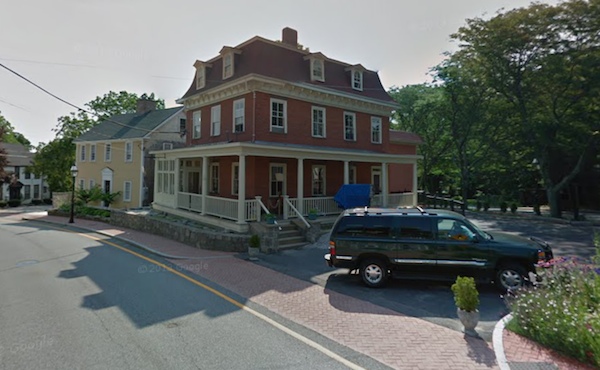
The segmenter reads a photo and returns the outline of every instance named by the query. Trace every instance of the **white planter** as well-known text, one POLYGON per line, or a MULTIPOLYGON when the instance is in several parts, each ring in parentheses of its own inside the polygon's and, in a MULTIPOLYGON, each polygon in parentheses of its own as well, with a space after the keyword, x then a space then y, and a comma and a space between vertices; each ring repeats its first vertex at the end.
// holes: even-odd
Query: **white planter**
POLYGON ((480 318, 480 314, 478 310, 472 312, 463 310, 457 307, 457 314, 460 320, 463 325, 466 332, 473 332, 478 323, 480 318))
POLYGON ((248 253, 249 257, 253 258, 258 256, 260 252, 260 249, 258 248, 248 247, 248 253))

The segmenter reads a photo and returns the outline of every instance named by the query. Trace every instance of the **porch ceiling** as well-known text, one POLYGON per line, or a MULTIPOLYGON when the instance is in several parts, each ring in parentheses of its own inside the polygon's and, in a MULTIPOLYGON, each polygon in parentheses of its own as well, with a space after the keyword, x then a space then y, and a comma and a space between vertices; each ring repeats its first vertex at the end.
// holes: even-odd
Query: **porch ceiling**
POLYGON ((150 152, 159 158, 176 159, 207 156, 208 157, 231 156, 237 156, 241 155, 252 156, 273 157, 303 159, 315 159, 339 161, 374 162, 397 163, 417 163, 415 162, 423 156, 414 155, 389 154, 360 150, 353 150, 316 146, 312 146, 256 141, 258 142, 244 142, 220 143, 162 151, 156 151, 150 152))

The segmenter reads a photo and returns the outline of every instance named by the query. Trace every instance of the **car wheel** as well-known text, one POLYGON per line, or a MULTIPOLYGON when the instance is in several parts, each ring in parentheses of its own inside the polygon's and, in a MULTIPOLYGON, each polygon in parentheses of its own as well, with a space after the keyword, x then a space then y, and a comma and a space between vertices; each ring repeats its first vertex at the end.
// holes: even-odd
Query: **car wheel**
POLYGON ((504 291, 514 290, 520 288, 525 284, 528 274, 525 268, 520 265, 514 264, 507 264, 502 266, 497 270, 496 279, 496 284, 498 288, 504 291))
POLYGON ((382 261, 378 259, 371 259, 365 261, 361 264, 360 273, 362 279, 365 284, 369 287, 375 288, 382 287, 386 283, 388 276, 388 272, 386 264, 382 261))

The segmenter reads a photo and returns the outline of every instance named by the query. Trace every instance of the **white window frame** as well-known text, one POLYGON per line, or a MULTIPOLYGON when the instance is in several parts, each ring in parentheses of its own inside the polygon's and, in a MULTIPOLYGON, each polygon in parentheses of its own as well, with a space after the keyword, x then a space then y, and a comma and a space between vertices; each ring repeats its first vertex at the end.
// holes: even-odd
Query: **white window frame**
POLYGON ((131 202, 132 196, 132 182, 130 181, 124 181, 123 186, 123 201, 126 202, 131 202))
POLYGON ((157 174, 157 183, 156 188, 157 193, 169 194, 173 195, 175 192, 175 160, 165 159, 158 159, 156 168, 157 174))
POLYGON ((130 141, 126 141, 125 144, 124 157, 124 161, 127 162, 132 162, 133 160, 133 143, 130 141))
POLYGON ((193 120, 192 133, 192 137, 193 139, 197 139, 201 138, 201 128, 202 114, 201 110, 198 110, 193 112, 193 120))
POLYGON ((356 166, 349 166, 349 174, 348 178, 349 184, 356 184, 357 168, 356 166))
POLYGON ((206 67, 202 66, 197 68, 196 77, 196 89, 201 89, 205 87, 206 81, 206 75, 205 68, 206 67))
POLYGON ((315 58, 311 60, 311 80, 313 81, 317 81, 324 82, 325 80, 325 75, 324 60, 316 58, 315 58), (320 76, 316 73, 320 70, 321 74, 320 76))
POLYGON ((286 194, 286 185, 287 171, 287 167, 285 163, 270 163, 269 168, 269 197, 277 197, 281 195, 286 194), (281 182, 281 194, 273 194, 272 192, 273 188, 273 184, 277 183, 281 182), (282 173, 280 180, 276 175, 273 179, 273 173, 274 175, 273 168, 281 168, 283 172, 278 172, 277 174, 282 173))
POLYGON ((278 132, 279 130, 283 130, 283 133, 287 133, 287 101, 279 99, 271 98, 270 101, 270 132, 278 132), (273 104, 281 104, 283 112, 281 112, 282 117, 279 116, 279 111, 275 112, 273 108, 273 104), (272 124, 274 119, 282 119, 282 126, 272 124), (278 116, 273 116, 277 112, 278 116))
POLYGON ((232 165, 232 183, 231 187, 232 191, 232 195, 238 195, 239 193, 239 162, 234 162, 232 165))
POLYGON ((311 133, 312 137, 321 138, 326 138, 326 109, 322 107, 312 106, 311 113, 311 122, 312 120, 311 129, 311 133), (322 113, 321 122, 317 122, 315 119, 315 112, 320 112, 322 113), (321 126, 322 133, 320 134, 315 133, 316 129, 316 125, 321 125, 322 127, 321 126))
POLYGON ((351 112, 344 112, 343 115, 343 130, 344 140, 347 141, 353 141, 355 142, 357 140, 356 135, 356 114, 351 112), (349 138, 348 135, 349 131, 348 131, 346 119, 347 117, 351 117, 352 119, 352 125, 351 129, 352 138, 349 138))
POLYGON ((219 136, 220 134, 221 122, 221 105, 217 105, 212 107, 211 108, 211 136, 219 136))
POLYGON ((377 144, 381 144, 382 142, 382 121, 381 117, 371 117, 371 143, 377 144), (377 133, 377 138, 376 136, 377 133))
POLYGON ((164 142, 162 145, 162 150, 172 150, 173 148, 173 144, 169 142, 164 142))
POLYGON ((112 154, 112 147, 111 143, 105 143, 104 160, 106 162, 111 162, 112 154))
POLYGON ((245 132, 245 99, 244 98, 233 101, 233 125, 232 129, 234 133, 241 132, 245 132), (241 129, 238 129, 238 126, 241 126, 241 129))
POLYGON ((220 175, 220 167, 218 162, 212 162, 214 163, 210 163, 209 172, 209 179, 210 183, 209 188, 211 193, 219 194, 220 190, 220 183, 219 179, 220 175))
POLYGON ((234 56, 233 52, 228 52, 223 55, 223 79, 226 79, 232 77, 234 73, 234 56))
POLYGON ((91 162, 95 162, 96 160, 96 144, 90 144, 90 160, 91 162))
POLYGON ((85 179, 81 178, 79 180, 79 187, 77 188, 81 189, 85 189, 85 179))
POLYGON ((80 162, 85 162, 86 160, 86 144, 81 144, 80 147, 80 162))
POLYGON ((351 75, 351 85, 354 90, 361 91, 363 90, 363 72, 359 70, 352 70, 351 75))
POLYGON ((312 196, 326 196, 326 165, 313 165, 311 169, 311 190, 312 196), (317 182, 322 182, 321 187, 322 192, 317 192, 315 186, 317 182))
POLYGON ((89 189, 93 189, 95 186, 95 181, 94 179, 90 179, 89 182, 89 189))

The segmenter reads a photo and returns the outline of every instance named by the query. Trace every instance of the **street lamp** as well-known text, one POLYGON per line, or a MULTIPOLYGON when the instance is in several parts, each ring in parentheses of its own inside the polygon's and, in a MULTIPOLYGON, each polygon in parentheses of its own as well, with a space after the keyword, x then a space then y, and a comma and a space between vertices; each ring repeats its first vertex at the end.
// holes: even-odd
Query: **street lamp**
POLYGON ((72 177, 72 186, 71 203, 70 218, 68 222, 70 223, 74 223, 74 211, 75 191, 75 185, 76 177, 78 173, 78 169, 76 165, 72 165, 74 166, 71 166, 70 170, 72 177))

